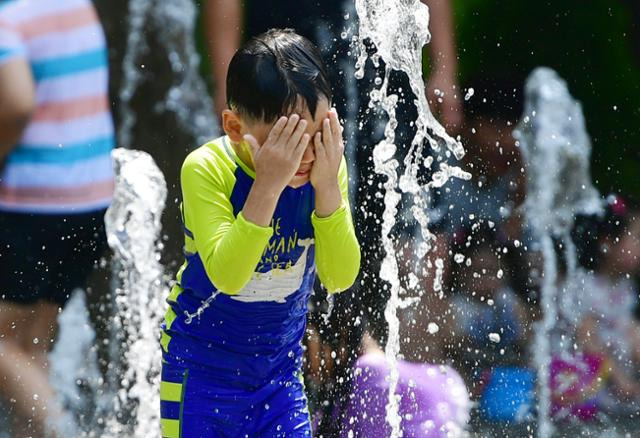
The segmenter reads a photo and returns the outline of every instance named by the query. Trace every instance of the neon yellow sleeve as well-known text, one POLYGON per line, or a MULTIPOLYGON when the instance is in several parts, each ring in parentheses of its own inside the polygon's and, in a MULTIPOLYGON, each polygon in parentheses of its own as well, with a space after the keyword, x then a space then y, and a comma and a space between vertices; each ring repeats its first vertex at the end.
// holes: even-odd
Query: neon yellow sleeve
POLYGON ((260 260, 264 250, 273 232, 271 227, 261 227, 245 220, 241 213, 235 218, 230 198, 235 180, 233 172, 233 165, 228 163, 223 156, 205 145, 189 155, 182 166, 181 175, 181 182, 183 197, 183 209, 187 228, 192 232, 195 247, 203 262, 207 275, 216 288, 227 294, 234 294, 240 291, 249 281, 260 260))
POLYGON ((360 248, 356 238, 348 199, 348 178, 346 162, 343 158, 339 172, 339 182, 342 195, 342 206, 327 218, 319 218, 313 211, 312 218, 312 224, 314 229, 316 250, 316 263, 318 275, 325 288, 331 293, 340 292, 350 287, 357 277, 360 266, 360 248))

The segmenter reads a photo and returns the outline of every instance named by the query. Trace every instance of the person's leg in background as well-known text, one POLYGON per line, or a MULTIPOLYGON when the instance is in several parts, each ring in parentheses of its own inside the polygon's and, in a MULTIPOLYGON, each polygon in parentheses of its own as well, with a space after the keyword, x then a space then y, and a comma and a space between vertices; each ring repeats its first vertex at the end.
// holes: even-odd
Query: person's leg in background
POLYGON ((42 227, 32 215, 12 213, 1 213, 0 218, 0 277, 2 281, 0 288, 0 394, 7 402, 10 417, 13 421, 15 436, 43 436, 48 416, 59 415, 59 409, 48 381, 48 373, 42 368, 43 354, 39 350, 46 347, 38 343, 49 343, 40 329, 49 324, 39 312, 40 307, 37 303, 45 289, 44 285, 48 277, 48 265, 43 257, 47 250, 48 241, 43 241, 42 227))
POLYGON ((105 246, 103 211, 95 213, 69 216, 57 216, 17 214, 0 214, 0 275, 3 279, 0 294, 0 393, 15 409, 9 414, 15 419, 14 424, 19 427, 15 436, 44 436, 45 431, 51 435, 56 428, 68 435, 68 431, 75 429, 49 382, 48 354, 56 338, 57 326, 57 317, 74 289, 83 285, 85 280, 105 246))
POLYGON ((0 302, 0 377, 2 394, 9 403, 11 413, 14 419, 13 424, 15 436, 43 436, 50 418, 61 418, 62 411, 49 384, 46 363, 46 353, 42 353, 51 342, 48 337, 54 333, 49 327, 49 320, 55 322, 56 309, 47 308, 43 313, 40 305, 22 305, 5 302, 0 302))

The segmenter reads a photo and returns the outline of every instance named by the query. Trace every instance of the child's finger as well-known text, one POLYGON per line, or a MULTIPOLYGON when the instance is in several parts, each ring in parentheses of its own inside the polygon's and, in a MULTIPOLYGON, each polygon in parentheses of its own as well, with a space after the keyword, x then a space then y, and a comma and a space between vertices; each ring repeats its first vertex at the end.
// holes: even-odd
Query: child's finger
POLYGON ((272 144, 276 142, 280 136, 282 132, 288 121, 288 117, 283 116, 279 118, 270 131, 267 138, 267 142, 272 144))
POLYGON ((252 157, 255 159, 257 153, 260 147, 259 143, 258 142, 255 138, 255 137, 250 134, 247 134, 243 136, 244 139, 248 144, 250 148, 252 153, 252 157))
POLYGON ((323 120, 322 131, 322 140, 325 146, 327 146, 333 142, 333 138, 331 132, 330 120, 327 118, 323 120))
POLYGON ((307 121, 303 119, 298 122, 298 123, 289 140, 288 145, 290 149, 296 149, 300 142, 302 137, 305 132, 307 125, 307 121))
POLYGON ((324 157, 326 152, 325 147, 322 140, 322 134, 319 133, 321 132, 317 132, 314 137, 314 141, 315 151, 316 158, 322 158, 324 157))
POLYGON ((311 136, 307 133, 303 133, 294 151, 296 157, 299 162, 302 158, 311 138, 311 136))
POLYGON ((342 127, 340 124, 336 110, 332 109, 329 113, 330 124, 333 141, 336 145, 340 143, 342 134, 342 127))
POLYGON ((279 142, 283 142, 286 146, 294 130, 298 124, 300 120, 299 115, 293 113, 289 118, 279 137, 279 142))

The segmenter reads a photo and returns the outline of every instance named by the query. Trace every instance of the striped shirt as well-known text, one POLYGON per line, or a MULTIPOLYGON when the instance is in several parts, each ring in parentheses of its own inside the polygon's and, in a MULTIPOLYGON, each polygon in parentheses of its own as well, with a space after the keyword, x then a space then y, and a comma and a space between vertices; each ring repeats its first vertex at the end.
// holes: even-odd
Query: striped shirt
POLYGON ((0 174, 0 210, 48 214, 66 214, 88 212, 106 208, 110 203, 113 194, 114 180, 110 153, 115 144, 113 123, 109 107, 107 50, 103 30, 90 0, 0 0, 0 66, 22 57, 30 62, 36 87, 36 109, 19 142, 11 151, 0 174))

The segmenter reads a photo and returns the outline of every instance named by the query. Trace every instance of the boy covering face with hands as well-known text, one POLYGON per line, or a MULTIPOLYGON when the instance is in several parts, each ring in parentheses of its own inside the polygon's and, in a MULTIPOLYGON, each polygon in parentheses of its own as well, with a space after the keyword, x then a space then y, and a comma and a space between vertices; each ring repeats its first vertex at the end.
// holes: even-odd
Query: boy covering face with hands
POLYGON ((308 408, 301 377, 302 353, 301 341, 305 331, 307 304, 316 274, 331 293, 350 288, 359 271, 360 255, 348 203, 348 179, 343 154, 342 130, 336 112, 330 108, 331 90, 318 51, 309 41, 289 30, 272 30, 249 41, 231 60, 227 80, 227 101, 230 109, 223 111, 223 126, 227 135, 207 143, 187 156, 181 172, 186 261, 177 274, 177 283, 170 293, 161 340, 163 360, 161 391, 162 437, 275 436, 311 436, 308 408))

